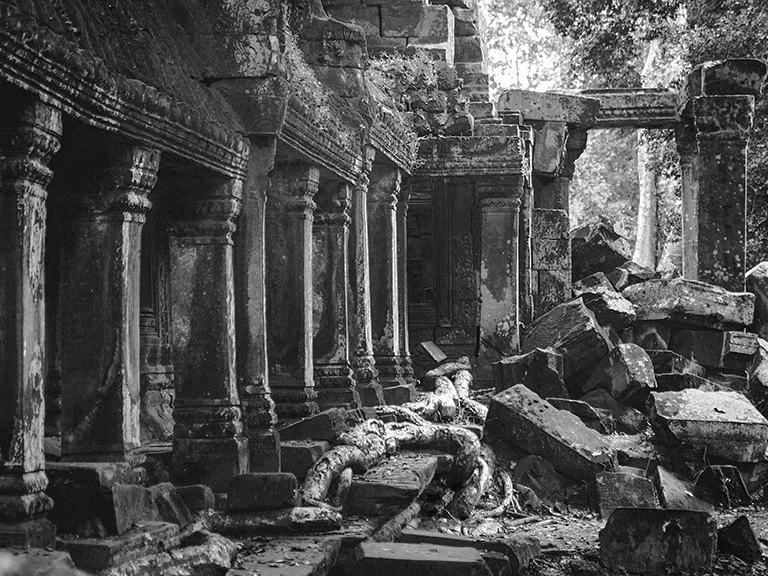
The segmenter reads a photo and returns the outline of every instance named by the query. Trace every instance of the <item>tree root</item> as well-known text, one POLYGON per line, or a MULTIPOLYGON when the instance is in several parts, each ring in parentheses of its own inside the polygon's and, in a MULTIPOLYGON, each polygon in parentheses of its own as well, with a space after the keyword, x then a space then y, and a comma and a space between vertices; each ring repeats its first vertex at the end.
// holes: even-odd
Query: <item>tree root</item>
POLYGON ((497 506, 491 509, 478 511, 475 515, 480 518, 491 518, 503 515, 507 509, 511 507, 512 511, 518 514, 522 512, 520 506, 515 497, 514 486, 512 479, 508 471, 504 469, 498 469, 497 473, 502 482, 503 496, 501 503, 497 506))
POLYGON ((469 481, 462 489, 458 491, 452 502, 448 506, 448 511, 455 517, 462 520, 469 518, 474 511, 476 506, 480 499, 492 484, 493 480, 496 462, 495 455, 488 445, 483 445, 478 459, 476 468, 473 473, 469 481))
POLYGON ((413 402, 405 404, 404 407, 411 410, 426 419, 436 422, 449 422, 454 421, 458 413, 458 403, 459 397, 456 389, 450 379, 444 376, 439 376, 435 382, 435 391, 427 394, 425 398, 419 402, 413 402))

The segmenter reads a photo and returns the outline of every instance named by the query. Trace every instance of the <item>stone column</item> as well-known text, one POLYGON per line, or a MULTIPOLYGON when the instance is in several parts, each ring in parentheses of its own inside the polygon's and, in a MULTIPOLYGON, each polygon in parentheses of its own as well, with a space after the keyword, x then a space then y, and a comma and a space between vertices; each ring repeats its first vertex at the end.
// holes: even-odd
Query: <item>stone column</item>
POLYGON ((399 295, 396 208, 402 178, 400 170, 393 166, 374 165, 368 194, 369 226, 369 241, 376 247, 374 256, 370 259, 371 311, 374 356, 384 394, 385 403, 400 404, 411 400, 415 388, 405 382, 400 356, 399 295))
POLYGON ((237 337, 238 383, 243 412, 243 418, 249 438, 250 468, 251 472, 276 472, 280 470, 280 453, 279 436, 274 428, 277 420, 268 377, 265 263, 266 259, 265 220, 267 197, 270 181, 267 175, 273 168, 276 148, 274 140, 268 143, 251 142, 248 176, 245 182, 243 197, 243 211, 238 223, 238 233, 235 248, 236 257, 235 294, 237 337))
POLYGON ((678 125, 675 133, 677 148, 680 158, 681 175, 682 227, 682 242, 683 276, 687 279, 698 280, 698 210, 699 160, 697 147, 695 127, 690 123, 678 125))
POLYGON ((350 253, 350 289, 348 293, 350 298, 349 306, 350 316, 350 357, 359 395, 364 406, 375 406, 384 404, 382 388, 379 382, 373 354, 371 307, 371 299, 367 196, 370 183, 370 176, 375 151, 370 147, 366 149, 365 163, 360 179, 352 190, 350 253))
POLYGON ((718 285, 733 291, 745 290, 746 258, 746 172, 747 168, 746 149, 754 114, 754 96, 700 96, 693 99, 693 110, 699 159, 698 168, 698 200, 696 208, 684 206, 684 211, 695 209, 698 229, 697 248, 697 262, 698 280, 718 285))
POLYGON ((517 353, 519 347, 518 264, 519 212, 525 177, 520 175, 486 176, 477 178, 476 185, 480 214, 480 300, 480 357, 486 360, 492 360, 501 356, 517 353))
POLYGON ((303 163, 279 164, 271 174, 271 185, 266 216, 266 286, 268 355, 270 384, 278 418, 283 422, 308 416, 318 411, 313 373, 313 302, 312 229, 315 206, 313 199, 318 189, 319 168, 303 163))
POLYGON ((62 403, 62 460, 95 462, 104 461, 126 462, 135 466, 145 459, 136 450, 140 444, 140 296, 141 229, 151 204, 147 198, 156 181, 160 157, 159 150, 128 144, 108 144, 100 160, 85 168, 81 178, 71 183, 74 189, 64 191, 63 207, 64 217, 61 238, 60 291, 62 403))
POLYGON ((171 464, 171 480, 178 484, 206 484, 216 492, 226 491, 229 478, 248 471, 248 443, 244 435, 236 378, 234 287, 233 280, 233 236, 241 206, 243 181, 233 180, 210 180, 200 178, 184 182, 171 210, 170 275, 172 346, 176 387, 174 443, 171 464))
POLYGON ((349 241, 351 190, 352 186, 348 183, 331 181, 320 187, 315 197, 317 208, 315 212, 312 232, 313 246, 313 341, 314 375, 318 406, 322 409, 333 407, 360 408, 360 398, 356 388, 350 364, 349 345, 349 300, 347 292, 349 288, 349 241))
POLYGON ((397 241, 397 257, 399 329, 400 359, 404 378, 407 384, 415 386, 416 382, 412 365, 409 343, 407 273, 407 219, 408 203, 410 196, 410 180, 403 182, 398 198, 396 211, 397 241))
MULTIPOLYGON (((520 210, 519 225, 519 275, 520 279, 519 292, 519 320, 524 325, 528 325, 533 321, 535 312, 532 259, 532 233, 534 194, 533 185, 530 178, 526 178, 524 184, 520 210)), ((520 126, 520 131, 525 143, 523 161, 527 164, 529 175, 531 169, 533 150, 533 135, 531 126, 520 126)))
POLYGON ((4 101, 4 117, 8 119, 7 132, 0 134, 0 293, 0 447, 0 547, 11 546, 53 547, 55 543, 55 527, 44 517, 54 503, 44 492, 47 485, 43 447, 44 423, 45 312, 44 303, 44 253, 46 229, 46 187, 53 175, 47 164, 59 148, 62 120, 60 111, 31 97, 20 102, 4 101))

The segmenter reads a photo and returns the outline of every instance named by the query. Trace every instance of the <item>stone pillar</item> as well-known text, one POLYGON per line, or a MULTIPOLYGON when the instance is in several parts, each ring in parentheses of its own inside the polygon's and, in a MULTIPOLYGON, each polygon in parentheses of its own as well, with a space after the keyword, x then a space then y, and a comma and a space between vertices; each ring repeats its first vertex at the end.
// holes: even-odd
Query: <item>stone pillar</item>
POLYGON ((480 342, 480 357, 486 361, 492 361, 503 355, 515 354, 519 348, 518 265, 518 218, 525 177, 520 175, 489 176, 477 177, 476 188, 480 213, 480 342))
POLYGON ((266 144, 251 142, 248 175, 244 185, 243 202, 243 211, 238 223, 238 233, 235 248, 236 259, 235 296, 237 336, 238 384, 243 413, 243 419, 249 439, 250 467, 251 472, 276 472, 280 470, 280 453, 279 436, 274 428, 277 421, 269 383, 267 354, 266 286, 265 263, 267 250, 265 244, 265 220, 267 197, 270 181, 267 175, 274 167, 275 141, 266 144))
POLYGON ((349 241, 351 185, 345 182, 330 182, 321 187, 315 198, 317 204, 312 232, 313 292, 313 340, 314 374, 318 406, 322 409, 333 407, 360 408, 360 400, 350 366, 348 297, 349 281, 349 241))
POLYGON ((140 296, 141 229, 151 204, 147 198, 156 181, 160 157, 159 150, 129 144, 108 144, 100 160, 85 168, 81 178, 71 183, 74 189, 65 190, 62 209, 64 214, 61 238, 60 290, 62 405, 62 460, 94 462, 105 461, 126 462, 134 466, 140 464, 145 458, 135 450, 140 446, 140 296))
POLYGON ((216 492, 225 492, 230 477, 248 472, 248 443, 244 435, 236 379, 235 328, 233 261, 233 236, 241 206, 243 182, 234 180, 208 180, 199 178, 184 182, 169 214, 173 219, 170 228, 170 282, 172 329, 172 347, 176 387, 174 443, 171 464, 171 480, 178 484, 206 484, 216 492))
POLYGON ((266 216, 266 285, 268 356, 270 385, 279 420, 283 422, 308 416, 318 411, 313 374, 313 302, 312 229, 315 206, 313 199, 318 189, 319 169, 306 163, 279 164, 271 174, 271 185, 266 216))
POLYGON ((754 96, 700 96, 693 99, 693 108, 698 154, 698 200, 696 208, 684 206, 684 212, 692 209, 696 211, 697 229, 697 263, 698 280, 714 284, 733 291, 745 290, 746 258, 746 172, 747 168, 746 149, 754 114, 754 96))
POLYGON ((682 239, 683 277, 687 279, 698 280, 698 210, 699 160, 696 139, 695 127, 690 123, 678 125, 675 135, 678 153, 680 157, 681 176, 682 226, 682 239))
POLYGON ((359 395, 364 406, 375 406, 384 404, 382 388, 378 380, 378 371, 375 366, 372 337, 370 269, 368 228, 368 214, 367 199, 373 160, 375 153, 374 148, 366 148, 365 164, 360 179, 352 190, 350 253, 350 286, 349 295, 350 327, 349 331, 350 341, 350 356, 359 395))
POLYGON ((400 170, 393 166, 374 165, 368 196, 369 224, 369 240, 376 247, 375 254, 370 260, 371 312, 374 357, 379 374, 379 380, 383 388, 385 402, 389 404, 399 404, 412 400, 414 386, 407 384, 403 376, 400 354, 400 334, 399 291, 396 208, 402 178, 400 170))
POLYGON ((47 163, 58 150, 62 127, 61 111, 31 98, 18 102, 4 101, 4 116, 8 121, 7 132, 0 134, 0 293, 0 435, 0 547, 11 546, 53 547, 55 543, 55 527, 44 517, 54 503, 44 492, 47 485, 43 447, 44 423, 45 310, 44 305, 44 253, 46 229, 46 187, 52 176, 47 163))
MULTIPOLYGON (((519 242, 519 321, 524 325, 528 325, 533 321, 535 312, 532 258, 532 234, 534 195, 533 186, 530 178, 526 178, 524 183, 520 209, 519 226, 520 237, 519 242)), ((523 161, 527 164, 529 174, 531 169, 533 150, 533 134, 530 126, 520 126, 521 135, 525 141, 523 161)))
POLYGON ((412 365, 409 343, 407 273, 407 221, 408 201, 410 197, 410 180, 402 183, 396 209, 397 243, 397 258, 399 330, 400 358, 403 376, 407 384, 415 386, 416 382, 412 365))

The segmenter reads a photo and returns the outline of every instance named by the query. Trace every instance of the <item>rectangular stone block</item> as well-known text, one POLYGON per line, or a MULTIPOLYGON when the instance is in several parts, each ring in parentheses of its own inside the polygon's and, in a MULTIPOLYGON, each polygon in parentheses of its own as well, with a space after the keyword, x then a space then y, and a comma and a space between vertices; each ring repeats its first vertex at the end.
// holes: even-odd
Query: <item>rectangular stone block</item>
POLYGON ((571 286, 570 269, 563 269, 561 270, 543 270, 533 271, 532 276, 534 287, 533 291, 535 304, 534 307, 535 311, 538 316, 545 314, 563 302, 570 298, 571 286))
POLYGON ((455 36, 472 36, 478 34, 477 23, 477 19, 475 10, 460 8, 454 8, 453 12, 455 20, 454 30, 455 36))
POLYGON ((392 515, 401 511, 420 495, 433 478, 438 465, 438 459, 434 456, 404 451, 375 465, 362 476, 354 478, 347 496, 346 508, 350 514, 373 515, 392 515))
POLYGON ((651 393, 648 406, 649 414, 658 438, 667 443, 687 442, 706 446, 710 454, 738 462, 754 462, 762 459, 768 446, 768 422, 744 396, 735 392, 709 392, 693 389, 676 392, 651 393))
POLYGON ((669 348, 684 357, 697 362, 704 366, 715 368, 724 368, 744 372, 758 349, 758 338, 756 334, 747 332, 726 331, 680 330, 672 330, 669 348))
POLYGON ((568 393, 563 378, 563 356, 551 348, 536 349, 524 355, 508 356, 493 364, 493 369, 495 388, 497 394, 517 384, 522 384, 543 398, 554 397, 568 398, 568 393))
POLYGON ((570 239, 570 224, 567 212, 565 210, 555 209, 534 208, 532 214, 532 237, 538 239, 570 239))
POLYGON ((595 484, 597 495, 598 510, 601 518, 608 518, 616 508, 659 508, 658 498, 652 481, 644 477, 644 471, 637 469, 637 473, 623 471, 599 473, 596 477, 595 484))
POLYGON ((706 376, 706 371, 703 366, 670 350, 646 350, 646 351, 652 362, 655 374, 667 374, 671 373, 686 374, 690 374, 701 377, 706 376))
POLYGON ((522 385, 517 385, 493 397, 486 420, 485 434, 495 438, 501 438, 529 453, 548 459, 559 472, 574 479, 591 480, 596 473, 614 468, 617 463, 616 452, 601 434, 586 427, 580 419, 569 412, 558 410, 522 385))
POLYGON ((339 408, 331 408, 324 411, 289 425, 279 430, 281 441, 290 440, 320 440, 331 441, 335 440, 338 435, 349 429, 346 418, 346 410, 339 408))
POLYGON ((532 268, 535 270, 570 270, 571 266, 570 249, 570 240, 567 238, 559 239, 537 239, 532 246, 532 268))
POLYGON ((559 175, 563 162, 566 149, 565 143, 568 136, 568 128, 566 122, 546 122, 539 125, 535 130, 534 140, 536 144, 534 148, 533 161, 533 169, 541 175, 550 176, 554 177, 559 175))
POLYGON ((293 474, 299 480, 304 480, 308 472, 319 458, 330 448, 330 443, 326 441, 281 441, 281 471, 293 474))
POLYGON ((493 576, 479 551, 470 547, 465 548, 433 545, 426 546, 417 544, 362 542, 353 553, 353 564, 348 573, 352 576, 390 576, 394 575, 445 576, 493 576))
POLYGON ((707 391, 716 391, 721 389, 707 378, 692 374, 666 373, 666 374, 656 374, 657 391, 662 392, 677 392, 688 389, 697 389, 707 391))
POLYGON ((326 12, 334 18, 342 21, 349 22, 361 27, 367 37, 374 36, 379 37, 381 30, 380 28, 381 24, 379 8, 376 6, 370 6, 360 5, 358 2, 353 5, 330 5, 326 6, 326 12))
POLYGON ((438 43, 447 42, 453 37, 454 17, 448 6, 431 6, 413 2, 382 2, 381 7, 381 37, 401 37, 418 38, 423 43, 438 43))
POLYGON ((256 511, 289 508, 299 505, 299 502, 296 477, 292 474, 286 473, 253 473, 236 476, 230 480, 227 493, 227 510, 232 511, 256 511))
POLYGON ((190 485, 186 486, 181 486, 177 488, 177 492, 184 502, 191 514, 214 508, 214 495, 210 487, 203 485, 190 485))

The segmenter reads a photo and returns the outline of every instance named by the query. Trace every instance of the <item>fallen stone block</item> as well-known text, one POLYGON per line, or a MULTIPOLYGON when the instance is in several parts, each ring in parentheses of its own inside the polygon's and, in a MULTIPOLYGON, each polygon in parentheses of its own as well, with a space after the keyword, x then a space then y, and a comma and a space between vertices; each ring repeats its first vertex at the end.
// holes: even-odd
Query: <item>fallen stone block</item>
POLYGON ((741 515, 729 525, 719 530, 717 534, 717 545, 719 554, 726 554, 734 556, 748 563, 754 563, 762 558, 762 547, 755 533, 750 524, 748 517, 741 515))
POLYGON ((745 279, 747 291, 755 295, 755 311, 753 321, 751 328, 758 336, 764 339, 768 339, 768 262, 762 262, 747 272, 745 279))
POLYGON ((630 286, 622 291, 622 295, 635 305, 638 321, 670 321, 680 324, 720 330, 738 330, 751 325, 754 316, 755 296, 750 293, 730 292, 720 287, 696 281, 676 278, 670 280, 656 279, 630 286))
POLYGON ((644 407, 649 393, 656 388, 656 380, 651 360, 642 348, 634 344, 621 344, 613 349, 595 368, 592 374, 582 387, 584 393, 597 388, 608 390, 612 397, 630 407, 644 407))
POLYGON ((573 283, 572 289, 574 297, 578 297, 586 293, 616 292, 614 287, 603 272, 597 272, 573 283))
POLYGON ((229 534, 238 536, 290 534, 308 534, 340 530, 342 518, 341 514, 329 508, 311 507, 297 507, 287 509, 215 515, 210 518, 211 530, 223 534, 229 534))
POLYGON ((706 468, 697 476, 694 487, 694 495, 716 506, 728 508, 751 505, 752 500, 739 470, 735 466, 725 465, 714 465, 706 468))
POLYGON ((635 323, 637 317, 633 304, 618 293, 614 291, 606 291, 597 293, 591 292, 584 293, 581 297, 588 309, 592 311, 599 324, 605 327, 609 326, 618 332, 630 327, 635 323))
POLYGON ((616 232, 610 222, 605 219, 587 224, 576 229, 571 232, 572 257, 572 276, 574 282, 597 272, 608 273, 631 258, 631 251, 627 240, 616 232))
POLYGON ((599 513, 601 518, 608 518, 616 508, 659 508, 658 498, 652 481, 644 477, 644 471, 639 469, 629 470, 623 467, 619 470, 599 473, 595 478, 596 499, 599 513))
POLYGON ((331 408, 317 414, 305 418, 280 429, 280 437, 281 441, 290 440, 319 440, 332 441, 336 439, 339 434, 349 429, 346 416, 346 410, 339 408, 331 408))
POLYGON ((523 458, 517 463, 512 471, 513 483, 525 486, 533 490, 539 499, 548 503, 565 502, 567 498, 567 488, 568 481, 563 475, 556 471, 552 464, 547 460, 538 456, 528 455, 523 458))
POLYGON ((764 415, 768 412, 768 342, 760 338, 758 341, 758 350, 752 360, 747 367, 747 376, 749 389, 753 402, 760 412, 764 415))
POLYGON ((646 350, 667 350, 671 336, 671 323, 664 321, 637 321, 632 328, 631 341, 646 350))
POLYGON ((591 480, 595 473, 616 467, 616 453, 602 435, 588 428, 573 414, 557 409, 521 384, 492 397, 486 422, 486 438, 489 434, 505 440, 530 454, 538 455, 550 460, 558 471, 569 477, 582 480, 591 480))
POLYGON ((646 470, 658 464, 659 455, 655 445, 650 442, 646 434, 616 434, 608 437, 612 445, 616 451, 618 460, 620 465, 646 470))
POLYGON ((333 569, 337 562, 343 539, 335 535, 318 535, 299 537, 283 537, 266 542, 259 542, 258 554, 248 554, 244 560, 238 559, 237 569, 232 569, 226 572, 226 576, 321 576, 333 573, 333 569))
POLYGON ((725 331, 673 330, 669 344, 669 349, 706 367, 723 368, 731 370, 744 371, 759 347, 756 334, 747 332, 725 331))
POLYGON ((715 510, 712 505, 693 494, 693 484, 680 476, 660 466, 653 466, 648 472, 648 477, 652 479, 661 506, 666 509, 677 510, 702 511, 709 512, 715 510))
POLYGON ((537 348, 552 347, 563 356, 563 378, 570 391, 577 388, 579 384, 588 377, 596 364, 609 353, 613 346, 604 328, 600 326, 593 314, 580 298, 558 306, 534 321, 522 343, 522 352, 527 353, 537 348))
POLYGON ((606 410, 612 414, 617 431, 626 434, 638 434, 646 430, 649 425, 649 421, 642 412, 621 403, 612 397, 608 391, 602 388, 596 388, 583 396, 580 400, 597 409, 606 410))
POLYGON ((191 515, 186 503, 178 491, 173 484, 167 482, 154 485, 149 488, 151 497, 154 502, 157 512, 157 516, 153 519, 159 521, 173 523, 183 527, 187 525, 191 519, 191 515))
POLYGON ((438 464, 438 459, 434 456, 415 452, 403 451, 392 457, 384 460, 373 466, 360 477, 353 478, 346 501, 345 510, 351 514, 386 516, 396 514, 406 507, 421 494, 433 478, 438 464))
POLYGON ((478 550, 471 547, 461 547, 396 543, 362 542, 353 553, 354 560, 347 573, 351 576, 390 576, 395 574, 405 576, 493 576, 478 550))
POLYGON ((725 390, 730 390, 744 394, 748 394, 749 387, 747 377, 741 374, 735 374, 726 372, 718 373, 715 370, 707 374, 706 379, 713 383, 718 389, 725 390))
POLYGON ((706 369, 695 361, 684 357, 671 350, 645 350, 651 360, 655 374, 667 374, 671 373, 690 374, 701 377, 705 377, 706 373, 706 369))
POLYGON ((705 445, 711 454, 738 462, 751 462, 762 459, 768 445, 768 422, 745 397, 735 392, 708 392, 692 389, 676 392, 654 392, 649 398, 648 408, 651 422, 658 438, 665 443, 687 442, 705 445))
POLYGON ((723 387, 717 385, 713 382, 706 378, 689 374, 671 373, 673 374, 656 374, 657 391, 662 392, 677 392, 689 389, 696 389, 709 392, 716 391, 724 391, 723 387))
POLYGON ((5 548, 0 550, 0 574, 7 576, 87 576, 76 569, 68 552, 34 548, 5 548))
POLYGON ((644 267, 630 260, 619 266, 606 274, 607 278, 614 288, 620 292, 627 287, 632 285, 641 283, 649 280, 653 277, 654 273, 652 269, 644 267))
POLYGON ((626 508, 618 508, 611 514, 606 525, 600 532, 600 563, 609 570, 625 571, 634 574, 657 574, 669 572, 711 570, 716 550, 717 532, 716 522, 708 513, 691 511, 626 508))
POLYGON ((550 396, 567 397, 568 393, 563 378, 563 356, 551 348, 537 348, 523 355, 506 357, 497 362, 493 366, 495 389, 497 393, 502 391, 516 384, 522 384, 543 398, 550 396))
POLYGON ((227 496, 227 510, 232 511, 250 511, 273 510, 298 506, 299 502, 296 477, 292 474, 284 473, 252 473, 235 476, 229 482, 227 496))
POLYGON ((213 509, 215 504, 214 494, 210 487, 203 485, 190 485, 186 486, 180 486, 176 488, 179 495, 184 502, 190 514, 195 514, 204 510, 213 509))
POLYGON ((547 398, 546 400, 555 407, 561 410, 567 410, 575 415, 588 427, 602 434, 610 434, 614 432, 616 425, 611 412, 594 407, 582 401, 562 398, 547 398))
POLYGON ((330 443, 324 440, 314 441, 310 440, 286 441, 281 441, 281 471, 293 474, 299 481, 304 480, 308 472, 319 458, 330 449, 330 443))

